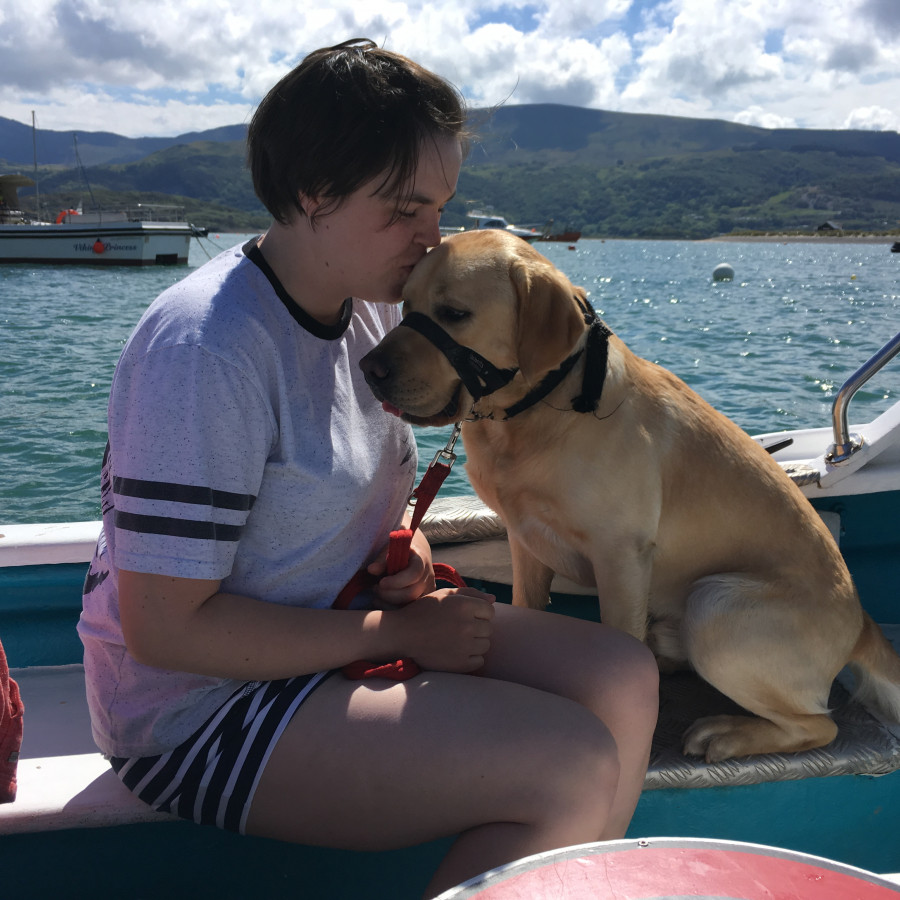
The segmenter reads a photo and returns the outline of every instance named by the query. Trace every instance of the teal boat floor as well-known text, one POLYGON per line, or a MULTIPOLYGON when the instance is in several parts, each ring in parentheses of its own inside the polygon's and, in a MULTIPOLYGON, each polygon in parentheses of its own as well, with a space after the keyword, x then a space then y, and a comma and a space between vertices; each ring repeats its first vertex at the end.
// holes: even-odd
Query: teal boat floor
MULTIPOLYGON (((835 683, 829 700, 839 730, 837 738, 828 746, 798 753, 755 756, 709 764, 702 759, 687 757, 682 753, 682 736, 695 719, 703 716, 723 714, 748 715, 745 711, 693 673, 686 672, 663 676, 661 680, 659 721, 655 735, 645 789, 734 786, 835 775, 882 775, 900 769, 900 728, 882 721, 853 699, 841 678, 835 683)), ((895 646, 900 646, 900 626, 882 626, 895 646)))

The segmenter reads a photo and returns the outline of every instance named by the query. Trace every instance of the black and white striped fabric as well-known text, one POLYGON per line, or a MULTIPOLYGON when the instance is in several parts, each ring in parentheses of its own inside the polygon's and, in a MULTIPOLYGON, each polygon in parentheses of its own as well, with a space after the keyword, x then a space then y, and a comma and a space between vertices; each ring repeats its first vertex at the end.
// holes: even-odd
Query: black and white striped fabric
POLYGON ((182 818, 243 834, 254 793, 268 758, 287 724, 301 704, 331 673, 325 673, 267 682, 251 682, 244 685, 190 738, 174 750, 157 756, 128 758, 110 757, 110 763, 120 779, 134 794, 156 811, 172 813, 182 818))

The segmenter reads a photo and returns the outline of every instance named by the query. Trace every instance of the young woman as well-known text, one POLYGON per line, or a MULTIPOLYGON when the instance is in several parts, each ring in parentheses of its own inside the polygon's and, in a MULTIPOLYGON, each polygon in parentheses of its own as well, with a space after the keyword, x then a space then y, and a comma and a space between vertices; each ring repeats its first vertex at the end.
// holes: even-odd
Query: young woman
POLYGON ((275 220, 263 236, 220 255, 157 298, 141 320, 118 362, 109 404, 109 442, 102 473, 103 531, 85 588, 81 633, 95 740, 125 784, 148 804, 205 824, 294 842, 357 849, 395 848, 447 835, 459 835, 428 887, 429 896, 494 866, 543 850, 623 835, 641 791, 658 704, 656 666, 644 646, 610 629, 547 613, 509 607, 472 588, 435 590, 428 544, 417 531, 407 569, 384 576, 386 536, 401 524, 416 470, 415 440, 408 426, 382 410, 363 382, 358 362, 399 320, 398 300, 411 269, 439 240, 440 211, 454 193, 465 144, 465 111, 455 89, 406 58, 357 40, 312 53, 267 94, 249 127, 249 161, 257 192, 275 220), (338 671, 346 662, 412 657, 425 671, 409 681, 349 681, 338 671), (383 578, 348 611, 330 608, 339 591, 361 567, 383 578))

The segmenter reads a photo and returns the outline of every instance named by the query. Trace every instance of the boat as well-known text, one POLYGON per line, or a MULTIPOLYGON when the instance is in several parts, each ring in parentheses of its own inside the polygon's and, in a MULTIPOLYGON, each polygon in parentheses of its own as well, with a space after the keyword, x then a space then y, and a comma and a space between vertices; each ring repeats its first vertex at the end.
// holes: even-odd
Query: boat
POLYGON ((53 222, 30 217, 19 208, 17 188, 35 184, 31 179, 17 175, 0 175, 0 264, 19 263, 60 265, 81 264, 110 266, 187 265, 191 239, 206 236, 207 230, 185 221, 182 208, 176 206, 138 204, 130 208, 117 210, 69 208, 59 211, 53 222))
POLYGON ((576 243, 581 238, 581 232, 576 230, 553 231, 554 220, 550 219, 546 224, 543 231, 537 240, 543 242, 562 242, 570 244, 576 243))
POLYGON ((892 244, 891 248, 891 252, 900 253, 900 241, 897 241, 892 244))
MULTIPOLYGON (((122 787, 92 744, 84 694, 81 646, 74 629, 81 607, 81 588, 100 527, 100 521, 60 524, 0 525, 0 637, 25 703, 25 738, 20 756, 18 798, 0 806, 0 859, 5 859, 4 892, 10 896, 164 896, 178 883, 178 895, 287 897, 297 895, 398 900, 419 895, 451 838, 391 853, 356 853, 282 844, 205 828, 151 812, 122 787)), ((852 685, 846 672, 835 681, 830 703, 840 729, 830 746, 793 754, 775 754, 709 763, 682 755, 679 741, 686 725, 699 715, 719 713, 731 703, 691 673, 662 677, 660 717, 644 789, 626 840, 653 844, 663 838, 731 842, 773 847, 896 878, 900 864, 900 725, 883 720, 852 697, 852 685)), ((852 395, 900 352, 899 333, 845 381, 835 398, 830 419, 820 427, 756 434, 835 534, 865 606, 897 648, 900 644, 900 401, 870 421, 849 425, 852 395)), ((451 564, 471 583, 508 600, 511 565, 503 523, 475 497, 437 497, 423 522, 436 561, 451 564)), ((588 590, 558 578, 552 583, 552 611, 595 620, 598 603, 588 590)))
POLYGON ((543 234, 537 238, 537 241, 575 243, 581 238, 581 231, 563 231, 561 232, 547 233, 543 234))
POLYGON ((506 218, 481 210, 472 210, 467 213, 467 217, 474 221, 469 230, 486 229, 503 229, 529 242, 538 240, 541 233, 535 228, 528 228, 518 227, 507 222, 506 218))

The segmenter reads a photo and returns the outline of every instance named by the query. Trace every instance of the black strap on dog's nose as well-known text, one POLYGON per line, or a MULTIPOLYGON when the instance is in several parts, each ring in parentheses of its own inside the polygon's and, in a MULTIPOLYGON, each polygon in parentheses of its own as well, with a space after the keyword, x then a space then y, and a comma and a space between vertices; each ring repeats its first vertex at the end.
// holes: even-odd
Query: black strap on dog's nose
POLYGON ((500 369, 475 351, 459 344, 442 328, 430 318, 420 312, 411 312, 403 318, 400 325, 409 327, 418 332, 444 353, 451 365, 456 371, 468 391, 475 401, 492 393, 509 383, 517 372, 517 368, 500 369))

